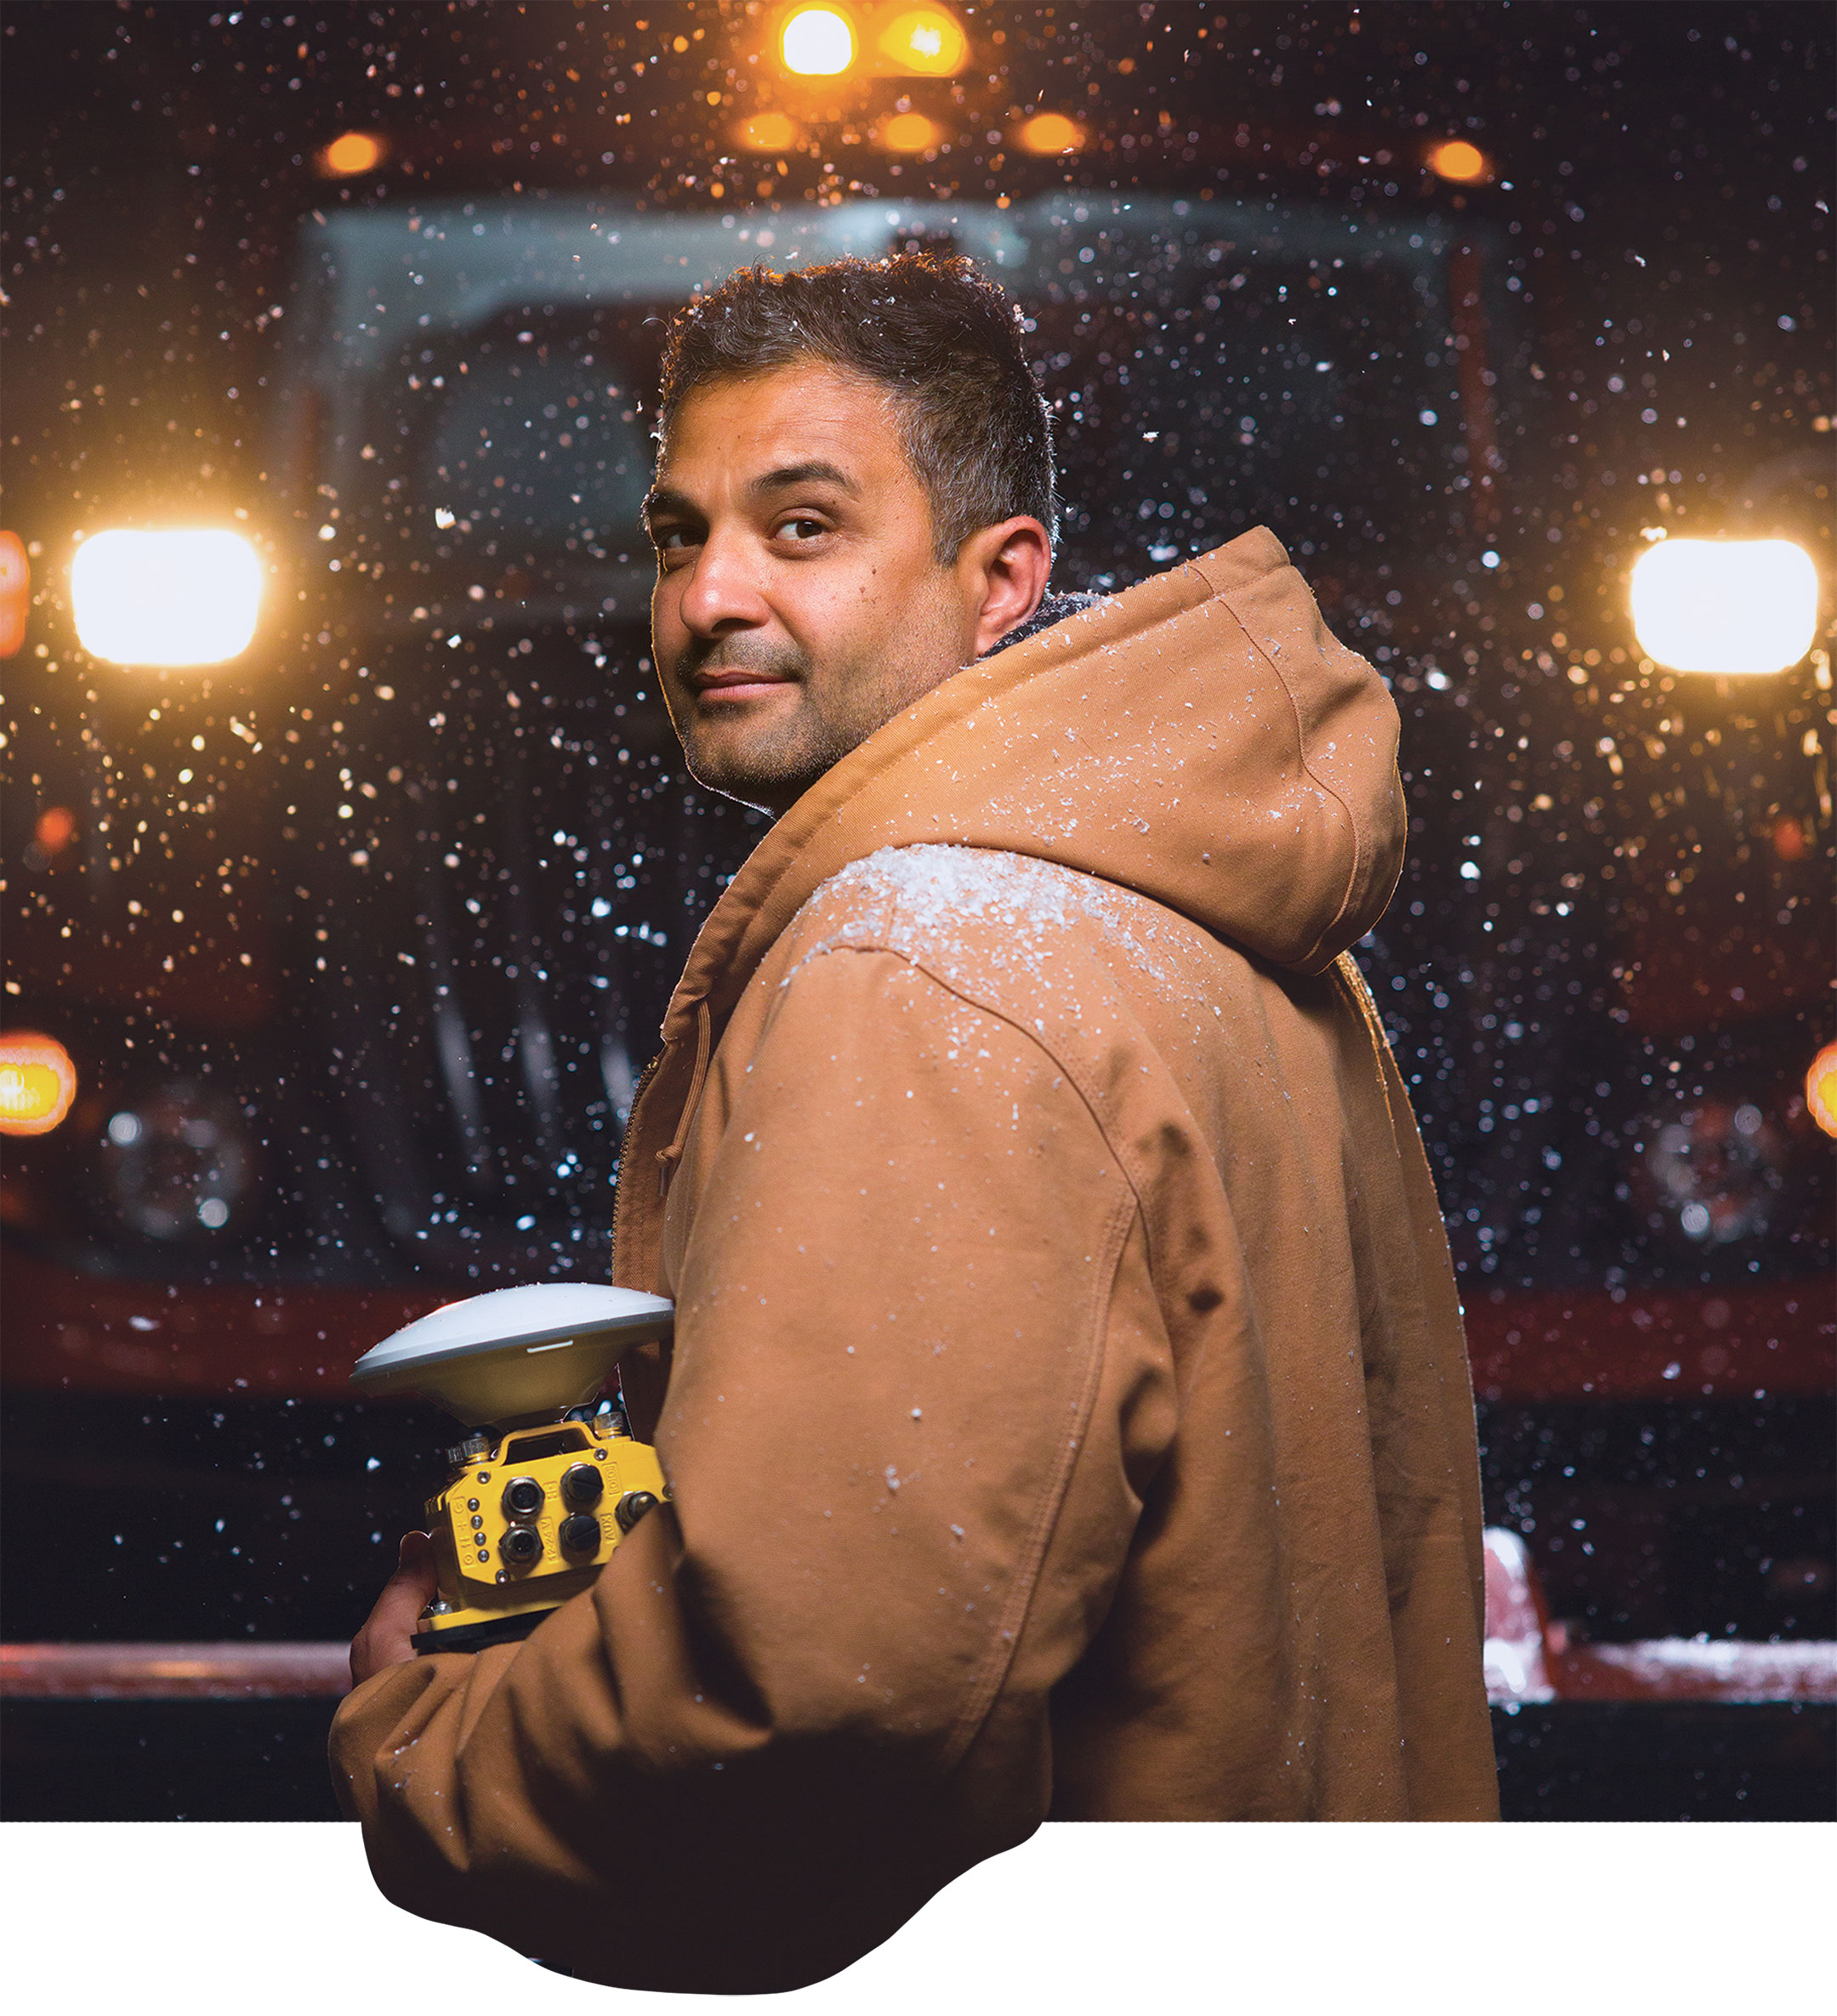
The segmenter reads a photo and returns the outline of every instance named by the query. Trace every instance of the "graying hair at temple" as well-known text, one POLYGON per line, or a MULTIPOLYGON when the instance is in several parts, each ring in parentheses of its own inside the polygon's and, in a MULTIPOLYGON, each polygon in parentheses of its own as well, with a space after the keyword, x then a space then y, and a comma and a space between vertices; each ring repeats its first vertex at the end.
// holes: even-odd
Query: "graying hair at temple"
POLYGON ((746 268, 680 312, 671 326, 663 361, 659 413, 660 440, 687 395, 713 380, 812 360, 884 385, 901 406, 903 447, 931 503, 938 560, 947 565, 970 531, 1019 514, 1035 518, 1056 538, 1055 475, 1049 417, 1022 350, 1021 315, 1004 292, 964 258, 903 253, 874 263, 847 258, 799 273, 746 268))

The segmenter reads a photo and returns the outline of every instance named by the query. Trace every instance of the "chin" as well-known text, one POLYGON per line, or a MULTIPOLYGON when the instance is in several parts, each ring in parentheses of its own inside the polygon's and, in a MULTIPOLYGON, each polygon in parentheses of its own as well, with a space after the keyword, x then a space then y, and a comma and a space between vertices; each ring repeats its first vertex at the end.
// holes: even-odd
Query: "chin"
POLYGON ((822 769, 808 775, 755 758, 750 762, 726 752, 702 748, 685 751, 685 763, 691 777, 703 788, 776 817, 822 774, 822 769))

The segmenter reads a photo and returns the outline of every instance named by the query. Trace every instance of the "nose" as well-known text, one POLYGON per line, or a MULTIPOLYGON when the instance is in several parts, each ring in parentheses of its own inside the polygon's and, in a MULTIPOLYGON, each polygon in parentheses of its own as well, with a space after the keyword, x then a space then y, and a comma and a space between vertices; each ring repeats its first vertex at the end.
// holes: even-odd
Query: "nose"
POLYGON ((711 527, 685 581, 679 608, 682 622, 695 635, 711 638, 760 626, 771 621, 771 613, 751 563, 750 542, 742 535, 711 527))

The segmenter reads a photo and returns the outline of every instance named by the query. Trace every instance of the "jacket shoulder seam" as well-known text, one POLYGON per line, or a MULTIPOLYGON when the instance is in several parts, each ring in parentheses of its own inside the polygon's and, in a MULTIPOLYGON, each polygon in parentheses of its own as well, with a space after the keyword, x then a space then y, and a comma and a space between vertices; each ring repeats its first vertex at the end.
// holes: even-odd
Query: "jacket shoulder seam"
POLYGON ((1009 1025, 1049 1060, 1072 1088, 1128 1185, 1152 1252, 1154 1240, 1145 1201, 1146 1184, 1133 1160, 1113 1134, 1098 1096, 1079 1066, 1051 1042, 1041 1025, 1030 1025, 1012 1006, 938 972, 923 957, 898 946, 859 937, 845 942, 832 941, 812 948, 780 985, 788 985, 797 971, 818 958, 836 954, 867 953, 892 957, 922 974, 942 991, 1009 1025))
POLYGON ((1131 1224, 1140 1222, 1153 1281, 1155 1241, 1143 1200, 1144 1183, 1106 1125, 1097 1098, 1072 1064, 1016 1015, 936 973, 921 960, 898 947, 858 940, 816 947, 799 965, 832 953, 873 952, 898 960, 963 1003, 1005 1024, 1055 1066, 1078 1098, 1123 1178, 1125 1191, 1111 1207, 1097 1251, 1101 1259, 1094 1278, 1103 1286, 1091 1295, 1093 1331, 1071 1433, 1040 1494, 1038 1509, 1030 1525, 1022 1563, 969 1700, 944 1744, 940 1760, 947 1769, 959 1763, 991 1712, 1012 1662, 1088 1430, 1106 1354, 1110 1314, 1116 1295, 1116 1277, 1131 1224))

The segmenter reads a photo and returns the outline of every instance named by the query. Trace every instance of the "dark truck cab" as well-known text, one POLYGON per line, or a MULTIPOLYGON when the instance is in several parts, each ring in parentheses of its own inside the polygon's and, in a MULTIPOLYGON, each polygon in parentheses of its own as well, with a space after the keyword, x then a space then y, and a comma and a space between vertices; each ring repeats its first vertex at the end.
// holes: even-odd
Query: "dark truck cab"
MULTIPOLYGON (((1379 666, 1402 710, 1412 853, 1396 900, 1359 952, 1412 1088, 1463 1277, 1493 1520, 1522 1537, 1565 1641, 1831 1638, 1828 1163, 1806 1107, 1831 813, 1817 732, 1829 672, 1816 656, 1768 683, 1765 701, 1644 662, 1623 610, 1628 560, 1567 518, 1546 463, 1554 395, 1508 287, 1501 235, 1482 219, 1066 191, 1009 206, 846 202, 804 213, 646 213, 620 203, 536 196, 392 204, 307 224, 277 395, 270 616, 245 663, 146 693, 100 670, 89 722, 39 764, 39 798, 77 806, 80 838, 37 869, 9 1016, 65 1044, 83 1087, 67 1124, 9 1156, 6 1195, 9 1531, 75 1463, 88 1480, 55 1551, 12 1546, 9 1638, 340 1638, 361 1619, 418 1507, 439 1419, 355 1401, 348 1367, 385 1331, 443 1299, 522 1280, 605 1277, 619 1133, 688 940, 762 824, 687 783, 646 655, 650 568, 639 525, 663 318, 734 267, 947 244, 977 258, 1024 305, 1056 417, 1067 508, 1056 586, 1115 588, 1262 522, 1282 537, 1337 631, 1379 666), (1680 752, 1709 783, 1676 797, 1680 752)), ((1765 507, 1790 520, 1806 482, 1765 507)))

